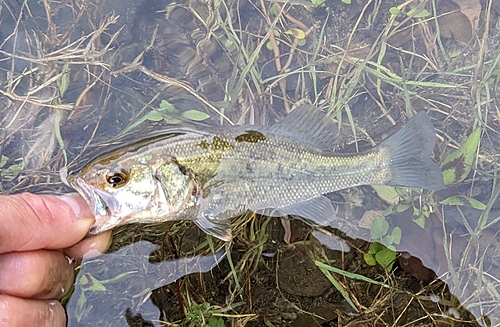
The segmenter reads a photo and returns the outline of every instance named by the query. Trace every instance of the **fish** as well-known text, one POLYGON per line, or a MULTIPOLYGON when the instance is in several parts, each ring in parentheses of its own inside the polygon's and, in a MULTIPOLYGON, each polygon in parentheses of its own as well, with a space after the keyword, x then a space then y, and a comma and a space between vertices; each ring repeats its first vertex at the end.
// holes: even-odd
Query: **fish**
POLYGON ((438 164, 431 159, 436 140, 435 130, 426 113, 422 111, 413 116, 396 132, 375 146, 363 152, 348 154, 334 152, 338 130, 333 120, 312 105, 301 105, 279 122, 271 126, 244 125, 228 127, 173 127, 111 149, 99 155, 78 169, 64 175, 63 180, 83 196, 97 220, 88 232, 91 236, 118 226, 131 223, 154 223, 178 220, 191 220, 206 233, 225 241, 232 239, 230 219, 249 211, 275 217, 293 215, 314 226, 325 226, 335 218, 335 208, 325 194, 361 185, 387 185, 436 190, 443 188, 443 176, 438 164))

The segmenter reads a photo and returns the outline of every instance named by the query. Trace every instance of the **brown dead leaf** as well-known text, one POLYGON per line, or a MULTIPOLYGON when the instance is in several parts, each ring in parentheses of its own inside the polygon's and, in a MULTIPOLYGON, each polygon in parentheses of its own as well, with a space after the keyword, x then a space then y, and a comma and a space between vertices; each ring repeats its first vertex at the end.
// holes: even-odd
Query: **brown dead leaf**
POLYGON ((440 27, 441 36, 445 38, 452 38, 457 41, 463 43, 467 43, 471 40, 473 36, 472 32, 472 28, 465 15, 458 11, 454 11, 444 15, 438 18, 438 20, 440 27))
POLYGON ((474 31, 476 31, 478 27, 478 23, 481 12, 481 7, 480 0, 452 0, 460 7, 460 11, 466 16, 470 23, 473 30, 474 31))
POLYGON ((358 224, 361 227, 366 229, 370 229, 372 224, 372 222, 375 218, 375 217, 379 216, 383 217, 383 211, 377 210, 366 210, 358 224))
POLYGON ((438 21, 440 28, 441 37, 446 38, 452 38, 456 41, 466 44, 470 42, 473 37, 473 27, 469 19, 461 10, 460 6, 455 2, 463 0, 443 0, 439 2, 438 13, 438 21))

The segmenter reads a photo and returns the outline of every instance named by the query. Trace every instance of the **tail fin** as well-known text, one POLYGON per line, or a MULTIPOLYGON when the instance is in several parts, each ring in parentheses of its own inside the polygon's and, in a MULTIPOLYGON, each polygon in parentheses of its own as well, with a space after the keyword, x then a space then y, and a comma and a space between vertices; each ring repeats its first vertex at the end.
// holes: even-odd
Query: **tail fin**
POLYGON ((385 185, 412 187, 435 190, 444 188, 443 177, 440 167, 430 159, 436 140, 434 127, 425 112, 420 112, 413 117, 394 134, 379 144, 377 148, 384 148, 389 151, 391 180, 385 185))

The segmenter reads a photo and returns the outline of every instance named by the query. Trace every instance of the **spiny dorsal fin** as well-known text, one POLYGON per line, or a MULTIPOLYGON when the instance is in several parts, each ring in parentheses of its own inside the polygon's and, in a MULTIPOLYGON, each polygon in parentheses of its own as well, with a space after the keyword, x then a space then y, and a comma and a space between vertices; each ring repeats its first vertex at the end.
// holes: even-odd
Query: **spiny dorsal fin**
POLYGON ((306 104, 296 108, 281 121, 270 127, 271 132, 277 135, 293 139, 301 143, 305 143, 325 151, 332 151, 337 142, 338 134, 338 128, 332 120, 317 108, 311 105, 306 104))

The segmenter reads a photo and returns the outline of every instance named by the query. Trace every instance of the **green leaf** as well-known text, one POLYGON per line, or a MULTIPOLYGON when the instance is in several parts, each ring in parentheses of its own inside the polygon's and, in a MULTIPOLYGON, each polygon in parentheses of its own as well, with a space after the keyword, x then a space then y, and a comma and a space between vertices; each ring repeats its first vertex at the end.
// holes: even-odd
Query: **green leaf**
POLYGON ((400 199, 400 197, 395 187, 391 186, 373 185, 371 186, 373 189, 382 200, 391 205, 393 205, 398 203, 400 199))
POLYGON ((127 271, 120 274, 112 278, 104 280, 101 281, 102 284, 112 283, 121 279, 127 276, 139 272, 135 270, 136 271, 127 271))
POLYGON ((272 15, 277 16, 280 14, 280 10, 279 7, 275 4, 273 4, 269 10, 269 14, 272 15))
POLYGON ((473 198, 471 198, 465 197, 468 199, 470 206, 474 208, 475 209, 479 210, 483 210, 484 211, 486 209, 487 205, 473 198))
POLYGON ((383 215, 386 216, 390 215, 396 212, 396 205, 392 205, 388 207, 383 211, 383 215))
POLYGON ((86 275, 87 274, 83 274, 79 279, 78 282, 80 285, 84 285, 88 283, 89 281, 86 275))
POLYGON ((90 277, 91 281, 90 286, 89 286, 85 288, 86 290, 95 291, 106 291, 106 287, 97 279, 91 275, 87 275, 90 277))
POLYGON ((439 202, 440 204, 449 205, 458 205, 462 206, 465 205, 465 204, 461 197, 459 196, 451 196, 439 202))
POLYGON ((375 266, 376 264, 376 260, 373 254, 368 253, 364 253, 364 261, 370 266, 375 266))
POLYGON ((391 7, 389 10, 390 14, 397 16, 400 15, 401 12, 399 8, 395 7, 391 7))
POLYGON ((267 327, 274 327, 276 326, 269 321, 270 320, 265 319, 264 322, 267 327))
POLYGON ((23 169, 23 164, 21 163, 17 163, 19 164, 13 164, 6 168, 10 173, 15 174, 16 174, 23 169))
POLYGON ((384 236, 382 240, 382 243, 387 246, 391 245, 394 241, 394 237, 390 234, 388 234, 384 236))
POLYGON ((473 161, 478 147, 482 130, 479 126, 469 136, 458 149, 448 154, 443 160, 441 167, 443 174, 443 179, 445 185, 461 182, 467 177, 471 170, 473 161))
POLYGON ((197 121, 202 121, 207 119, 211 117, 207 114, 203 112, 196 110, 189 110, 182 113, 182 116, 190 120, 197 121))
POLYGON ((371 234, 372 239, 378 239, 386 235, 389 229, 389 224, 385 219, 385 218, 381 216, 377 216, 373 219, 370 231, 370 236, 371 234))
POLYGON ((401 213, 406 211, 412 206, 408 204, 396 204, 398 205, 393 205, 388 207, 384 212, 385 217, 386 216, 395 213, 401 213))
POLYGON ((82 292, 79 297, 77 303, 77 309, 82 310, 86 302, 86 297, 84 292, 82 292))
POLYGON ((422 210, 421 211, 423 216, 427 218, 430 216, 430 211, 428 206, 427 205, 423 205, 422 208, 422 210))
POLYGON ((76 313, 75 313, 77 321, 80 322, 83 316, 84 310, 83 310, 86 303, 86 297, 84 292, 82 292, 79 297, 77 301, 77 304, 76 313))
POLYGON ((375 265, 374 261, 378 263, 387 270, 391 270, 396 257, 396 250, 392 249, 386 247, 382 244, 378 242, 373 242, 375 243, 370 244, 370 247, 367 253, 364 254, 364 259, 367 264, 371 266, 375 265))
POLYGON ((425 217, 423 216, 417 216, 417 218, 412 220, 421 228, 424 229, 425 227, 425 217))
POLYGON ((415 18, 422 18, 430 16, 430 13, 425 9, 423 9, 418 12, 417 13, 416 8, 412 8, 414 9, 409 10, 406 15, 415 18))
POLYGON ((318 7, 324 4, 325 0, 311 0, 311 3, 314 5, 312 6, 318 7))
POLYGON ((413 17, 419 18, 423 18, 428 17, 431 15, 430 12, 425 9, 422 10, 413 17))
POLYGON ((0 168, 4 167, 7 162, 9 158, 7 156, 3 155, 1 157, 0 164, 0 168))
POLYGON ((350 5, 351 4, 351 0, 342 0, 343 3, 346 4, 350 5))
POLYGON ((382 244, 378 242, 373 242, 375 243, 371 243, 369 248, 368 253, 371 254, 375 255, 378 252, 385 248, 386 247, 382 244))
POLYGON ((396 212, 401 213, 407 211, 411 206, 412 205, 406 204, 397 204, 395 208, 396 212))
POLYGON ((160 106, 159 111, 160 111, 164 113, 174 115, 178 115, 179 111, 174 105, 165 100, 163 100, 160 102, 160 106))
POLYGON ((402 236, 402 231, 400 227, 396 226, 392 231, 391 234, 393 238, 393 243, 397 244, 401 244, 400 243, 402 236))
POLYGON ((213 316, 208 320, 208 326, 211 327, 225 327, 224 320, 222 318, 213 316))
POLYGON ((412 200, 412 189, 410 188, 399 187, 395 187, 395 190, 401 199, 403 199, 403 202, 410 203, 412 200))
POLYGON ((181 123, 181 120, 177 119, 178 118, 164 117, 164 119, 167 123, 172 125, 176 125, 181 123))
POLYGON ((67 62, 64 64, 64 68, 63 68, 65 72, 57 82, 59 90, 59 94, 61 97, 62 98, 67 90, 70 83, 70 67, 69 62, 67 62))
POLYGON ((377 253, 375 256, 376 261, 383 267, 388 271, 392 270, 392 267, 395 261, 396 257, 396 253, 395 251, 388 248, 385 248, 377 253))
POLYGON ((454 195, 456 196, 451 196, 439 202, 440 204, 447 205, 468 206, 473 207, 474 209, 481 210, 485 210, 487 206, 483 203, 473 198, 461 195, 454 195))
POLYGON ((145 115, 146 120, 153 121, 155 122, 163 120, 164 117, 163 116, 161 113, 155 110, 153 110, 149 112, 145 115))
POLYGON ((496 84, 500 79, 500 69, 495 69, 490 75, 490 76, 487 81, 488 84, 491 85, 496 84))
POLYGON ((302 30, 298 28, 291 28, 284 33, 290 35, 291 35, 300 40, 304 39, 306 36, 305 32, 302 30))

